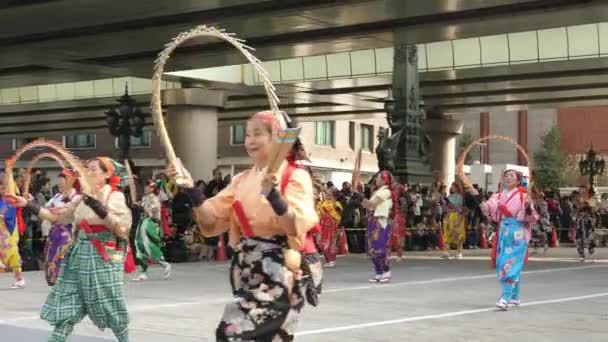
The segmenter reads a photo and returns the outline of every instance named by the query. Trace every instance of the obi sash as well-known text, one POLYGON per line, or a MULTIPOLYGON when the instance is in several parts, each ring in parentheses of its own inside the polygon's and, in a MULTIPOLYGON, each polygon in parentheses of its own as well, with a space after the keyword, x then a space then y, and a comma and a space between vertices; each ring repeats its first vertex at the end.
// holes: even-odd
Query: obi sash
MULTIPOLYGON (((121 249, 115 241, 108 241, 102 242, 98 239, 91 236, 89 236, 89 240, 93 246, 97 251, 105 262, 111 261, 106 249, 106 247, 115 249, 117 251, 122 251, 122 247, 121 249)), ((86 220, 82 220, 79 224, 80 229, 84 231, 88 235, 101 233, 109 231, 107 227, 103 225, 90 225, 86 220)))
MULTIPOLYGON (((232 207, 244 237, 250 238, 254 236, 253 231, 242 204, 238 199, 232 202, 232 207)), ((306 253, 313 253, 318 252, 314 242, 313 233, 321 229, 317 225, 308 231, 305 236, 301 252, 306 253)), ((287 168, 281 177, 280 188, 281 195, 285 192, 291 176, 294 171, 299 167, 294 164, 288 164, 287 168)))

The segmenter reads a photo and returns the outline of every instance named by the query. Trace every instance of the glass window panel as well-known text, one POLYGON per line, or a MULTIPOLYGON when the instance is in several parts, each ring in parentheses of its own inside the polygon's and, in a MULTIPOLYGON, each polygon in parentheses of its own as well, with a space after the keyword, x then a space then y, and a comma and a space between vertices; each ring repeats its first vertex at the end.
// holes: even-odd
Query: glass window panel
POLYGON ((355 122, 350 121, 349 124, 349 146, 351 150, 355 150, 355 129, 356 125, 355 122))
POLYGON ((0 89, 0 91, 2 94, 2 100, 4 104, 10 104, 19 103, 19 88, 7 88, 5 89, 0 89))
POLYGON ((231 126, 231 145, 242 145, 244 144, 245 136, 245 125, 241 123, 239 124, 235 124, 231 126))
POLYGON ((453 40, 455 67, 462 66, 479 66, 481 63, 480 51, 479 38, 472 38, 468 39, 453 40))
POLYGON ((355 51, 351 52, 351 56, 352 70, 353 75, 370 75, 375 73, 375 59, 373 50, 363 50, 359 51, 355 51))
POLYGON ((112 96, 113 94, 113 80, 111 79, 104 79, 100 80, 95 80, 93 85, 94 89, 95 97, 101 97, 112 96))
POLYGON ((29 103, 38 102, 38 88, 35 86, 29 86, 27 87, 22 87, 19 89, 19 93, 20 103, 29 103))
POLYGON ((39 101, 43 102, 46 101, 53 101, 55 100, 57 96, 56 92, 56 88, 54 84, 50 84, 48 85, 42 85, 38 86, 38 95, 39 101))
POLYGON ((507 63, 509 60, 509 54, 508 39, 506 34, 501 35, 487 36, 480 38, 481 46, 482 64, 494 64, 507 63))
POLYGON ((598 23, 599 37, 599 42, 600 53, 603 54, 608 54, 608 22, 598 23))
POLYGON ((361 127, 361 148, 364 150, 371 152, 373 149, 373 126, 364 124, 362 124, 361 127))
POLYGON ((281 77, 283 81, 300 81, 304 79, 303 68, 303 62, 301 58, 293 58, 280 61, 281 65, 281 77))
POLYGON ((315 144, 320 145, 329 145, 334 146, 334 121, 316 121, 315 124, 315 144))
MULTIPOLYGON (((263 62, 263 66, 270 76, 271 81, 276 82, 280 82, 281 80, 281 68, 280 61, 271 61, 267 62, 263 62)), ((256 78, 258 83, 262 82, 260 77, 261 76, 256 73, 256 78)))
POLYGON ((327 76, 327 68, 325 56, 321 55, 322 56, 316 56, 304 57, 304 79, 325 79, 327 76))
POLYGON ((347 51, 346 53, 341 53, 331 54, 327 55, 328 73, 329 77, 350 76, 351 72, 350 55, 347 51))
POLYGON ((151 79, 139 78, 133 78, 132 83, 132 88, 129 89, 130 93, 137 94, 144 94, 151 93, 152 91, 152 83, 151 79))
POLYGON ((131 147, 137 147, 141 148, 146 147, 150 147, 151 145, 151 132, 149 128, 144 128, 140 137, 131 136, 130 141, 131 147))
MULTIPOLYGON (((58 101, 65 100, 73 100, 75 97, 75 90, 74 83, 61 83, 56 85, 57 93, 57 99, 58 101)), ((124 91, 124 83, 123 85, 123 93, 124 91)))
POLYGON ((565 59, 568 55, 567 33, 565 27, 560 28, 541 30, 538 31, 538 41, 539 45, 538 47, 540 59, 565 59))
POLYGON ((583 25, 571 26, 567 28, 569 50, 569 54, 571 57, 576 56, 582 56, 597 55, 599 51, 598 42, 598 32, 596 24, 591 24, 587 25, 583 25))
POLYGON ((428 68, 430 69, 449 68, 453 67, 453 61, 452 46, 451 41, 440 42, 430 43, 426 45, 426 48, 428 60, 428 68))
POLYGON ((95 144, 96 136, 95 134, 77 134, 75 135, 69 135, 64 137, 65 145, 66 148, 75 149, 88 149, 95 148, 95 144))
POLYGON ((508 34, 509 40, 510 60, 511 62, 526 61, 534 61, 538 59, 538 52, 536 31, 528 31, 530 32, 525 32, 508 34))
POLYGON ((394 50, 392 46, 387 48, 381 48, 375 50, 376 54, 376 67, 378 73, 391 73, 393 70, 393 58, 394 50))
POLYGON ((78 98, 90 98, 94 97, 94 88, 93 81, 84 81, 80 82, 76 82, 74 85, 75 89, 75 97, 78 98))
POLYGON ((419 44, 417 45, 418 49, 418 66, 419 70, 425 70, 427 69, 427 65, 426 46, 423 44, 419 44))
POLYGON ((323 145, 324 139, 324 127, 322 123, 323 122, 315 122, 315 144, 319 145, 323 145))

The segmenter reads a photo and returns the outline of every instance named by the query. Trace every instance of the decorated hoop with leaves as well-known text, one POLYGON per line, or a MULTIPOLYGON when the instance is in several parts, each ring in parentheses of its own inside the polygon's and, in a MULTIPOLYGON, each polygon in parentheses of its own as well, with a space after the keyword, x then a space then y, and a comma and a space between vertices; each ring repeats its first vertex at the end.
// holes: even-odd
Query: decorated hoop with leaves
POLYGON ((204 25, 201 25, 180 34, 167 43, 156 59, 152 79, 152 90, 151 107, 153 120, 165 150, 169 163, 175 165, 177 169, 177 173, 176 180, 178 184, 186 181, 183 167, 177 157, 166 128, 162 114, 161 91, 161 84, 165 66, 174 51, 182 44, 194 38, 203 37, 214 37, 226 41, 240 51, 245 58, 249 61, 260 77, 264 86, 271 110, 278 119, 282 118, 278 107, 279 99, 275 92, 275 88, 271 81, 268 72, 262 67, 262 62, 251 53, 255 49, 246 45, 243 39, 236 38, 234 33, 228 33, 221 29, 204 25))
POLYGON ((80 182, 83 192, 90 194, 93 189, 87 173, 80 159, 64 148, 60 142, 44 140, 40 139, 22 146, 9 158, 5 162, 5 177, 4 181, 7 187, 7 192, 14 195, 18 193, 17 187, 14 181, 13 172, 15 162, 26 152, 38 148, 47 148, 52 150, 66 162, 78 173, 80 182))
POLYGON ((35 156, 28 164, 24 177, 24 183, 23 188, 28 190, 31 182, 31 178, 32 170, 37 162, 43 159, 53 159, 59 164, 62 169, 66 168, 65 160, 57 154, 52 152, 44 152, 35 156))
MULTIPOLYGON (((496 140, 503 141, 515 146, 517 149, 523 156, 529 169, 532 170, 532 162, 524 148, 511 138, 506 136, 494 135, 489 135, 475 140, 471 143, 463 150, 458 159, 457 166, 457 174, 466 187, 472 189, 473 187, 469 179, 466 175, 464 171, 464 163, 467 156, 470 151, 474 146, 481 145, 490 140, 496 140)), ((532 187, 533 183, 533 175, 530 171, 529 180, 529 187, 532 187)))

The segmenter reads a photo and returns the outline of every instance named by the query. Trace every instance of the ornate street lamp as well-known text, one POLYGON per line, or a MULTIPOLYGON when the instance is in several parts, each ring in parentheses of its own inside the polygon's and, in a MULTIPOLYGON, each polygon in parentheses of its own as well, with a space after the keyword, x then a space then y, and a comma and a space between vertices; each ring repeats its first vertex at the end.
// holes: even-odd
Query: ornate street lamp
POLYGON ((592 145, 590 149, 587 153, 586 159, 581 158, 579 162, 579 167, 581 175, 589 177, 589 184, 592 188, 594 184, 594 177, 598 175, 602 175, 604 173, 605 165, 605 160, 597 155, 596 151, 594 151, 592 145))
POLYGON ((105 113, 110 133, 118 139, 118 146, 121 152, 121 159, 123 160, 128 158, 131 145, 130 140, 130 136, 139 137, 142 135, 145 120, 144 115, 136 105, 136 101, 131 97, 129 95, 127 85, 125 85, 125 94, 116 101, 120 104, 116 107, 112 108, 105 113))

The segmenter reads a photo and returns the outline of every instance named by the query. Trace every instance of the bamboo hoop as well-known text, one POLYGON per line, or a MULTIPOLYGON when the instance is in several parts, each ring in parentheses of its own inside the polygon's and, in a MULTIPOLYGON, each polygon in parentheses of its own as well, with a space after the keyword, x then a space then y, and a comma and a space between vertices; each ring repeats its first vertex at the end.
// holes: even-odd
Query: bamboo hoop
POLYGON ((17 190, 14 184, 13 171, 15 163, 25 152, 37 148, 48 148, 52 150, 61 157, 77 172, 83 192, 90 194, 93 188, 87 172, 79 158, 74 155, 63 147, 61 143, 59 142, 40 139, 22 146, 10 157, 5 162, 5 177, 4 181, 8 188, 7 190, 10 194, 17 195, 17 190))
POLYGON ((466 187, 472 189, 473 187, 469 179, 466 175, 464 171, 464 162, 468 154, 473 147, 477 145, 480 145, 487 141, 492 140, 498 140, 510 143, 510 144, 514 145, 523 156, 530 171, 529 178, 529 188, 532 188, 533 182, 533 178, 532 169, 533 167, 532 162, 524 148, 520 145, 513 139, 509 137, 505 136, 495 135, 491 135, 482 137, 474 141, 467 146, 460 155, 457 164, 457 174, 466 187))
POLYGON ((128 180, 129 188, 129 192, 132 204, 135 204, 137 200, 135 184, 134 179, 134 175, 131 169, 130 164, 128 159, 125 159, 124 162, 128 180))
POLYGON ((174 51, 182 44, 194 38, 203 37, 216 37, 229 43, 242 53, 245 58, 249 61, 257 72, 262 80, 269 103, 270 109, 279 120, 282 117, 278 107, 279 99, 276 94, 276 90, 270 79, 268 72, 262 67, 262 62, 251 53, 255 49, 245 44, 245 40, 236 38, 234 33, 226 33, 225 30, 204 25, 200 25, 188 31, 181 33, 166 44, 163 50, 159 53, 154 66, 152 80, 152 92, 151 105, 152 115, 155 127, 164 147, 169 164, 176 165, 178 175, 176 177, 177 184, 185 182, 184 174, 181 163, 177 157, 166 128, 162 113, 161 92, 161 84, 162 78, 166 64, 174 51))
POLYGON ((29 163, 26 170, 24 178, 24 184, 23 188, 28 190, 31 182, 31 174, 32 170, 37 162, 43 159, 53 159, 59 164, 62 169, 66 169, 65 161, 57 154, 52 152, 44 152, 35 156, 29 163))

